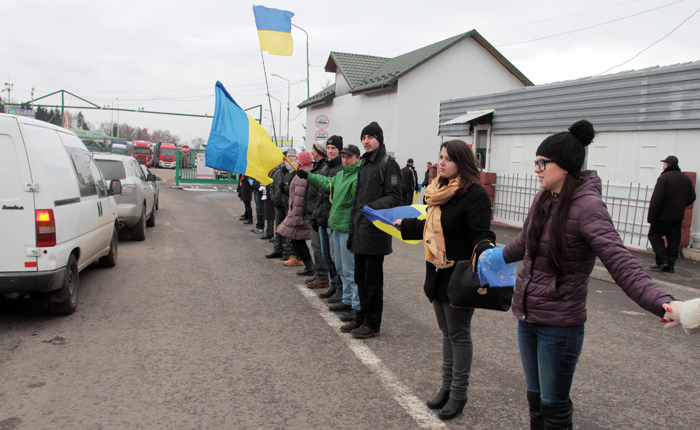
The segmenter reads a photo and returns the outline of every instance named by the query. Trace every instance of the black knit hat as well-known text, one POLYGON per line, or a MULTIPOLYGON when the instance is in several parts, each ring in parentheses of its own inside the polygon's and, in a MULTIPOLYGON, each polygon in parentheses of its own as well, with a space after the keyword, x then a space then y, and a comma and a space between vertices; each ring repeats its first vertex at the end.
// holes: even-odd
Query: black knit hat
POLYGON ((547 137, 540 145, 537 150, 536 155, 545 157, 552 160, 563 169, 574 176, 578 176, 582 168, 585 157, 585 151, 584 147, 589 145, 593 139, 595 132, 591 123, 586 120, 580 120, 573 124, 567 132, 561 132, 547 137))
POLYGON ((383 143, 383 131, 377 122, 372 122, 364 128, 361 133, 361 138, 366 135, 372 136, 376 138, 382 145, 383 143))
POLYGON ((342 136, 332 135, 334 136, 329 137, 326 142, 326 145, 331 145, 337 148, 338 151, 341 151, 343 148, 343 140, 342 136))

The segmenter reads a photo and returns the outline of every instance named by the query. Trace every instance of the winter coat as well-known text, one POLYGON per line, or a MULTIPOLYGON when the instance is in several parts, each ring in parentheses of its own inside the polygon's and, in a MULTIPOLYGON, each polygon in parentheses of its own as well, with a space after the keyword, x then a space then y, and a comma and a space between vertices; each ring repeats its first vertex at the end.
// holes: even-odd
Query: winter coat
MULTIPOLYGON (((318 203, 318 197, 321 191, 317 186, 311 185, 312 186, 307 186, 306 190, 303 216, 311 217, 318 203)), ((310 172, 311 173, 319 174, 326 164, 327 162, 327 158, 323 158, 315 162, 314 162, 310 172)))
POLYGON ((272 186, 272 201, 276 208, 283 210, 285 214, 288 206, 288 188, 292 178, 294 175, 293 169, 288 169, 286 164, 275 171, 272 176, 273 181, 272 186))
POLYGON ((686 174, 682 173, 678 166, 668 166, 659 177, 656 184, 651 199, 647 220, 650 224, 656 221, 682 221, 685 213, 686 207, 694 203, 696 197, 696 193, 691 180, 686 174))
POLYGON ((402 190, 403 180, 400 168, 393 158, 389 158, 385 164, 385 172, 381 172, 380 165, 386 154, 386 146, 382 143, 377 149, 371 152, 365 152, 362 156, 363 161, 358 172, 356 188, 349 224, 348 233, 353 235, 352 247, 351 251, 355 254, 380 255, 388 255, 392 253, 392 237, 379 229, 362 213, 362 208, 367 205, 372 209, 386 209, 402 205, 404 201, 402 190))
POLYGON ((403 178, 403 188, 402 190, 404 194, 411 193, 418 190, 417 173, 414 167, 407 164, 402 170, 403 178))
MULTIPOLYGON (((318 186, 319 190, 318 196, 314 211, 311 218, 320 226, 328 226, 328 219, 331 208, 330 194, 331 195, 330 187, 327 187, 328 182, 326 180, 326 184, 322 186, 318 186)), ((342 160, 340 156, 339 156, 332 160, 328 160, 318 174, 326 178, 333 178, 340 172, 343 170, 342 160)))
POLYGON ((430 182, 429 179, 430 173, 430 169, 426 169, 426 171, 424 175, 424 180, 422 184, 424 188, 428 186, 430 182))
MULTIPOLYGON (((465 194, 459 197, 454 197, 441 206, 441 224, 444 234, 447 259, 456 262, 471 259, 474 248, 478 244, 476 255, 480 255, 482 251, 494 244, 496 239, 495 234, 490 230, 491 210, 490 199, 484 187, 480 184, 471 186, 465 194)), ((454 266, 444 269, 438 269, 431 263, 426 261, 426 273, 424 287, 424 292, 431 302, 436 299, 444 303, 448 303, 447 289, 450 278, 454 270, 454 266)), ((401 230, 402 238, 406 240, 422 240, 426 219, 402 219, 401 230)))
MULTIPOLYGON (((538 255, 532 256, 526 249, 526 239, 532 213, 532 208, 519 235, 504 248, 503 257, 507 263, 523 260, 523 267, 518 273, 512 305, 513 314, 521 321, 552 326, 567 327, 583 324, 587 320, 586 305, 589 278, 598 256, 621 289, 641 307, 661 317, 665 314, 661 304, 675 300, 654 283, 636 259, 625 247, 612 222, 606 207, 601 198, 601 181, 595 171, 582 171, 580 175, 582 181, 573 192, 566 224, 566 251, 565 258, 568 275, 557 275, 548 262, 550 238, 549 233, 553 213, 559 198, 552 198, 546 208, 546 218, 538 244, 538 255)), ((541 191, 534 199, 542 198, 547 191, 541 191)))
POLYGON ((350 216, 357 180, 357 176, 362 160, 360 160, 355 165, 349 166, 343 166, 342 170, 330 180, 330 184, 326 177, 319 175, 309 174, 308 181, 322 189, 331 193, 332 203, 327 220, 327 225, 335 231, 347 233, 350 216))
POLYGON ((275 214, 274 205, 271 196, 272 188, 272 184, 271 184, 260 188, 265 190, 265 200, 263 200, 264 210, 264 220, 275 220, 275 214))
MULTIPOLYGON (((295 174, 289 187, 289 204, 286 217, 276 230, 276 232, 285 237, 295 240, 307 240, 311 239, 311 231, 310 216, 303 215, 303 210, 305 201, 304 197, 307 186, 307 180, 303 179, 295 174)), ((311 165, 302 169, 308 172, 311 169, 311 165)))
POLYGON ((245 202, 248 201, 248 202, 252 201, 252 187, 249 181, 253 179, 251 179, 242 175, 240 177, 239 187, 241 200, 245 202))

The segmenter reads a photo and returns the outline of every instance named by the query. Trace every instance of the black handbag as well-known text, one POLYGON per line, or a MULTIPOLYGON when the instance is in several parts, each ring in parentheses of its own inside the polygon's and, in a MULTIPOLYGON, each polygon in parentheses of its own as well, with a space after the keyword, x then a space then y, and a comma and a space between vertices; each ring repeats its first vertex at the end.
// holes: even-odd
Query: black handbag
POLYGON ((491 287, 488 285, 481 287, 477 270, 476 250, 481 241, 474 248, 471 259, 456 262, 451 276, 448 285, 447 293, 450 305, 454 307, 474 308, 487 309, 499 311, 507 311, 510 309, 514 290, 514 287, 491 287))

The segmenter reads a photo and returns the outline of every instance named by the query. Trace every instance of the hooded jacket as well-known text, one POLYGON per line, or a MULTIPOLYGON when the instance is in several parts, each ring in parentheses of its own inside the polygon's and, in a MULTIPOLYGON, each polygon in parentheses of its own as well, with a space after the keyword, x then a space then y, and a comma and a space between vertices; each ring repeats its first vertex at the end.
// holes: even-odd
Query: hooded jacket
MULTIPOLYGON (((661 305, 675 299, 654 283, 636 259, 626 248, 614 226, 601 196, 601 181, 595 171, 582 171, 579 176, 583 180, 573 192, 566 224, 566 252, 565 257, 568 275, 558 275, 550 266, 548 259, 550 239, 549 230, 558 199, 554 196, 546 208, 546 218, 538 244, 537 256, 526 252, 526 239, 532 213, 531 209, 518 236, 505 247, 503 257, 507 263, 523 260, 523 266, 518 274, 512 304, 513 314, 521 321, 552 326, 567 327, 583 324, 587 320, 586 303, 589 278, 598 256, 621 289, 641 307, 661 318, 665 312, 661 305)), ((546 190, 538 193, 535 199, 542 198, 546 190)))
POLYGON ((351 210, 356 187, 357 176, 362 160, 351 166, 342 166, 343 170, 329 180, 324 176, 313 174, 309 174, 308 181, 323 190, 329 192, 332 202, 327 220, 327 225, 335 231, 347 233, 351 210))
MULTIPOLYGON (((310 216, 304 215, 303 211, 305 200, 305 192, 307 188, 307 180, 301 178, 295 174, 289 186, 289 204, 286 217, 276 230, 276 232, 285 237, 295 240, 307 240, 311 239, 311 231, 310 216)), ((312 166, 308 166, 301 169, 308 172, 312 166)))

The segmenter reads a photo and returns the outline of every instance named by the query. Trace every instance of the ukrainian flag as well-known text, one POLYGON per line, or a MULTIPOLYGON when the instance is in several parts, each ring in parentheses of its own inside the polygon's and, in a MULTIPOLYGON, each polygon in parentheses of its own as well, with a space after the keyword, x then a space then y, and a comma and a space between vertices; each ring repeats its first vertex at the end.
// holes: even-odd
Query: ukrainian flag
POLYGON ((259 6, 253 6, 256 24, 260 41, 261 51, 268 51, 269 54, 276 55, 291 56, 293 51, 293 41, 291 33, 291 19, 294 15, 292 12, 259 6))
POLYGON ((270 171, 279 165, 283 158, 282 152, 272 141, 270 137, 260 124, 244 112, 237 104, 226 90, 221 82, 217 81, 215 89, 216 103, 212 126, 206 149, 206 166, 220 170, 237 173, 244 174, 257 180, 263 185, 268 185, 273 181, 268 176, 270 171))
POLYGON ((386 233, 407 243, 412 244, 417 244, 422 242, 422 240, 404 240, 399 229, 392 225, 397 219, 411 218, 426 219, 427 205, 412 205, 410 206, 401 206, 388 209, 378 210, 371 209, 367 206, 363 207, 362 212, 375 226, 386 233))

